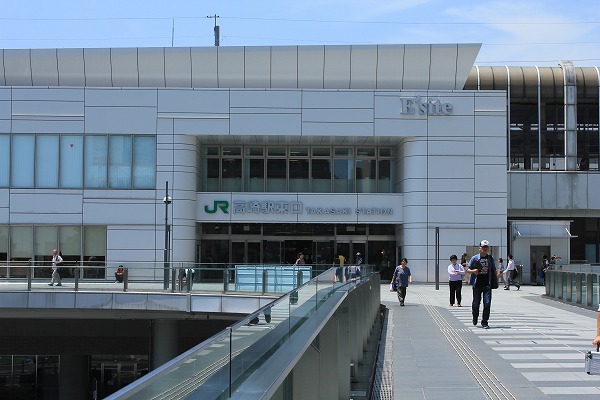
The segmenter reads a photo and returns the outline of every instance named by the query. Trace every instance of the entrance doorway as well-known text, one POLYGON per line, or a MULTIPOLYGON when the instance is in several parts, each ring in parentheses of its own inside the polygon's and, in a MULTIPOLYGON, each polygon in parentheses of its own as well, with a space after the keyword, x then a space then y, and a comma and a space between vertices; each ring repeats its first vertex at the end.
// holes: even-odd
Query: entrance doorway
POLYGON ((314 262, 312 253, 313 241, 311 240, 285 240, 284 251, 284 262, 289 264, 293 264, 296 262, 298 253, 302 252, 304 255, 304 259, 307 264, 311 264, 314 262))
POLYGON ((543 282, 541 277, 540 272, 543 267, 543 256, 546 255, 549 259, 551 250, 550 246, 530 246, 530 284, 542 284, 543 282))

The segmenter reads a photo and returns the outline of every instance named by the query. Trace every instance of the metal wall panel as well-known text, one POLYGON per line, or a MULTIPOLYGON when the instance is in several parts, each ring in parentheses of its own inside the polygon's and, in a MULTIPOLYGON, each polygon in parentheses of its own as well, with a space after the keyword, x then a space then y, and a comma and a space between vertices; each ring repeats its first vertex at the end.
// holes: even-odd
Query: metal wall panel
POLYGON ((85 133, 104 133, 127 134, 152 134, 156 132, 156 119, 157 117, 156 108, 148 107, 86 107, 85 115, 85 133))
POLYGON ((12 124, 12 133, 29 133, 33 132, 42 133, 55 133, 59 132, 63 134, 70 133, 81 134, 84 130, 84 123, 81 117, 80 120, 42 119, 13 119, 12 124))
POLYGON ((350 71, 351 75, 350 82, 350 89, 374 89, 376 86, 377 62, 377 46, 373 45, 374 46, 352 46, 351 50, 350 71))
POLYGON ((138 61, 139 87, 165 87, 165 69, 164 48, 160 47, 161 48, 138 48, 138 61))
POLYGON ((298 88, 323 88, 324 58, 324 46, 303 46, 298 48, 298 88))
POLYGON ((367 91, 305 91, 302 93, 303 97, 302 104, 303 108, 308 109, 312 108, 317 109, 335 109, 346 108, 357 109, 364 108, 372 110, 374 106, 374 99, 373 92, 367 91))
POLYGON ((4 63, 6 86, 32 86, 31 70, 30 55, 30 50, 14 49, 4 49, 4 63))
POLYGON ((85 84, 88 87, 98 86, 99 87, 112 87, 112 80, 110 52, 110 48, 102 49, 86 49, 84 51, 85 84))
POLYGON ((302 92, 299 90, 272 90, 268 91, 262 90, 230 90, 230 104, 232 109, 236 108, 271 109, 282 109, 287 112, 287 109, 295 109, 299 114, 302 103, 302 92))
POLYGON ((46 100, 38 101, 17 101, 13 101, 12 110, 12 114, 14 118, 26 118, 30 117, 34 118, 39 117, 79 117, 83 120, 84 112, 84 102, 60 101, 50 101, 46 100))
POLYGON ((244 70, 245 76, 245 88, 270 88, 270 82, 271 73, 270 64, 270 47, 263 46, 263 47, 244 47, 245 57, 245 66, 244 70))
POLYGON ((0 52, 0 86, 5 86, 5 81, 4 62, 4 49, 1 49, 0 52))
POLYGON ((145 88, 139 89, 98 88, 90 88, 85 90, 85 107, 103 107, 101 106, 115 107, 119 106, 126 107, 156 107, 157 101, 157 93, 156 89, 145 88))
POLYGON ((217 47, 211 47, 207 48, 191 48, 192 70, 192 87, 197 88, 218 88, 217 67, 217 47))
POLYGON ((228 88, 244 88, 244 55, 243 48, 239 47, 220 47, 217 53, 218 61, 218 83, 219 87, 228 88))
POLYGON ((350 89, 350 46, 325 46, 324 67, 324 74, 323 87, 327 89, 350 89))
POLYGON ((403 89, 421 89, 425 90, 429 88, 430 61, 431 45, 405 45, 403 82, 403 89))
POLYGON ((230 90, 208 90, 202 91, 198 90, 172 89, 162 89, 158 91, 158 112, 174 114, 179 113, 184 113, 207 114, 223 114, 227 115, 229 112, 229 102, 230 90))
MULTIPOLYGON (((83 88, 37 88, 26 87, 22 88, 12 88, 12 97, 13 101, 52 101, 79 102, 83 102, 85 89, 83 88)), ((6 92, 10 94, 10 89, 6 92)), ((2 100, 1 96, 0 94, 0 100, 2 100)))
POLYGON ((298 88, 298 46, 278 46, 276 47, 271 47, 271 88, 298 88))
POLYGON ((481 44, 458 44, 458 49, 456 65, 456 80, 455 89, 459 90, 463 90, 465 84, 470 71, 477 56, 481 47, 481 44))
POLYGON ((138 74, 138 63, 137 48, 112 48, 111 51, 112 81, 112 85, 116 87, 139 87, 138 74))
POLYGON ((402 81, 404 66, 404 45, 378 45, 376 87, 378 89, 402 89, 402 81))
POLYGON ((56 49, 31 49, 31 56, 32 82, 33 86, 58 86, 58 72, 57 53, 56 49))
POLYGON ((58 69, 59 79, 59 85, 64 86, 85 86, 85 80, 84 49, 57 49, 58 69))
POLYGON ((456 81, 456 71, 457 45, 453 44, 436 44, 431 46, 431 56, 429 84, 429 89, 442 90, 450 90, 454 89, 456 81))
POLYGON ((272 113, 254 114, 238 114, 232 113, 230 117, 230 134, 235 135, 300 135, 302 131, 301 116, 299 113, 295 114, 276 114, 272 113))
POLYGON ((192 83, 192 70, 190 48, 164 48, 165 66, 165 81, 166 87, 191 87, 192 83))

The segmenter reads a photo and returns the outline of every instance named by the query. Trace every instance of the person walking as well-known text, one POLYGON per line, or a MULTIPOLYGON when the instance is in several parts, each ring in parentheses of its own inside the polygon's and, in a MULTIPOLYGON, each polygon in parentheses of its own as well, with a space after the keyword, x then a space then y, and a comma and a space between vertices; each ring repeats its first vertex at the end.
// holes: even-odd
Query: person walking
POLYGON ((408 263, 407 258, 402 258, 400 265, 396 267, 392 279, 396 284, 397 295, 400 303, 400 306, 404 306, 404 302, 406 297, 406 291, 409 284, 412 284, 412 277, 411 272, 407 265, 408 263))
POLYGON ((63 259, 57 250, 58 249, 53 249, 52 251, 53 257, 52 255, 51 267, 52 271, 51 282, 47 285, 52 286, 53 286, 56 281, 56 286, 62 286, 61 281, 61 279, 59 269, 63 261, 63 259))
POLYGON ((512 254, 507 255, 508 263, 508 264, 505 271, 505 285, 504 290, 510 290, 510 285, 512 284, 516 286, 517 287, 517 291, 520 290, 520 284, 518 284, 515 280, 516 274, 517 272, 516 267, 514 263, 512 254))
POLYGON ((481 326, 485 329, 489 329, 489 320, 491 308, 492 294, 492 280, 496 280, 496 269, 493 257, 489 253, 489 240, 481 240, 479 247, 479 254, 474 255, 469 262, 467 272, 475 275, 475 280, 473 284, 472 321, 474 326, 478 323, 480 304, 483 299, 483 310, 481 322, 481 326))
POLYGON ((462 280, 464 276, 465 271, 462 265, 457 263, 457 256, 454 254, 450 256, 451 263, 448 267, 449 280, 450 298, 450 306, 454 305, 456 298, 457 306, 461 308, 462 293, 461 295, 462 287, 462 280))
POLYGON ((465 271, 464 282, 465 284, 469 284, 469 274, 467 273, 466 272, 468 264, 469 258, 468 259, 468 255, 466 252, 462 254, 460 263, 463 267, 465 271))
POLYGON ((500 283, 502 283, 506 285, 506 282, 504 277, 504 273, 506 269, 506 266, 504 266, 502 258, 498 258, 498 264, 497 268, 498 272, 497 271, 498 281, 500 283))

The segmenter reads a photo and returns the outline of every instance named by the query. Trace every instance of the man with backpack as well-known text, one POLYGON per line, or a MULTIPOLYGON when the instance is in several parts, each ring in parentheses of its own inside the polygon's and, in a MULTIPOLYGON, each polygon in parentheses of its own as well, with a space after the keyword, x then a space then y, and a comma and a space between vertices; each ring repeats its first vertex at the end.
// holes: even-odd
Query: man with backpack
POLYGON ((520 285, 515 280, 515 279, 519 272, 517 268, 514 263, 512 254, 507 255, 508 263, 505 273, 505 280, 506 284, 505 285, 504 290, 510 290, 511 283, 517 287, 517 291, 520 290, 520 285))
POLYGON ((489 253, 489 240, 481 240, 479 248, 479 254, 474 255, 470 260, 468 266, 468 272, 475 276, 473 284, 473 298, 472 307, 473 325, 477 325, 479 316, 479 310, 482 299, 483 301, 483 312, 481 322, 481 326, 485 329, 489 329, 488 321, 490 316, 492 295, 492 289, 497 286, 497 274, 494 259, 489 253))

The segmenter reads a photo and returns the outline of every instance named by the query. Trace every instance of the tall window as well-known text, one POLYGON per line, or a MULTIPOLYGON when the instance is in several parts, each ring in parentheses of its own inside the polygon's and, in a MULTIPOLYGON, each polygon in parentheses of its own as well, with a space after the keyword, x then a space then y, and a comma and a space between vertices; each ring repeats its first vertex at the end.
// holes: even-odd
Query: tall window
POLYGON ((133 189, 154 188, 155 186, 156 144, 155 138, 150 136, 134 136, 133 175, 133 189))
POLYGON ((83 136, 79 135, 62 135, 60 141, 60 186, 63 188, 83 188, 83 136))
POLYGON ((109 188, 126 189, 131 187, 132 157, 132 143, 131 136, 123 136, 111 135, 109 138, 109 165, 108 178, 109 188))
POLYGON ((84 183, 87 188, 107 188, 107 174, 108 140, 106 136, 85 136, 85 149, 84 166, 85 176, 84 183))
POLYGON ((0 187, 9 187, 10 181, 10 135, 0 135, 0 187))
POLYGON ((58 135, 36 135, 35 160, 35 187, 42 188, 58 188, 58 183, 59 151, 59 139, 58 135))
POLYGON ((34 186, 34 159, 35 139, 34 135, 20 135, 13 135, 11 161, 11 186, 18 188, 30 188, 34 186))

